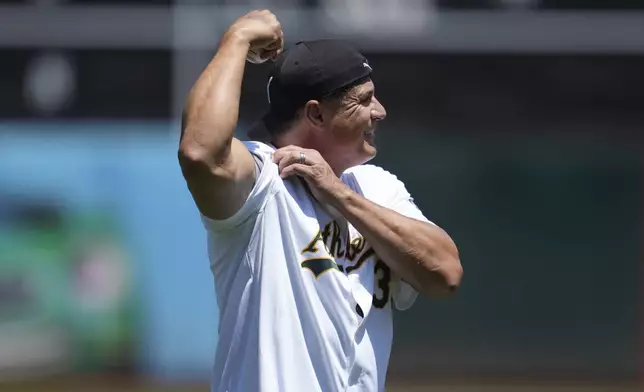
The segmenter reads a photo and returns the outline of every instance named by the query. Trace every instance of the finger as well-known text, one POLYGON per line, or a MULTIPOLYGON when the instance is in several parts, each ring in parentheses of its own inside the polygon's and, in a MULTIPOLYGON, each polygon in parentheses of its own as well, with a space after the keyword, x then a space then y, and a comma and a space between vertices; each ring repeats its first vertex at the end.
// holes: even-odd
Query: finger
POLYGON ((289 156, 282 156, 275 160, 274 161, 275 163, 278 167, 278 173, 280 173, 283 169, 283 168, 289 164, 288 157, 289 156))
POLYGON ((271 60, 275 61, 279 55, 284 51, 283 46, 281 43, 276 47, 271 49, 267 54, 267 58, 271 60))
POLYGON ((288 145, 290 146, 283 147, 274 151, 273 156, 273 161, 276 163, 291 152, 291 151, 298 150, 298 151, 302 150, 304 150, 299 147, 292 145, 288 145))
POLYGON ((268 50, 276 50, 280 49, 283 45, 283 33, 281 29, 277 32, 277 36, 274 41, 267 45, 266 48, 268 50))
POLYGON ((265 51, 262 56, 262 59, 270 59, 274 61, 283 51, 283 34, 280 30, 280 35, 277 40, 270 44, 265 48, 265 51))
POLYGON ((280 173, 280 177, 284 179, 289 177, 295 175, 302 177, 310 177, 312 172, 312 168, 307 165, 298 163, 294 163, 284 168, 280 173))
POLYGON ((267 46, 268 51, 269 50, 280 50, 283 48, 284 44, 284 38, 283 31, 279 30, 277 39, 267 46))
POLYGON ((279 49, 275 52, 275 54, 269 60, 276 61, 279 56, 283 53, 283 48, 279 49))
POLYGON ((291 157, 292 156, 289 151, 284 151, 278 150, 273 153, 273 162, 278 165, 278 170, 280 170, 285 166, 288 161, 289 157, 291 157))
POLYGON ((293 150, 295 151, 289 151, 287 155, 286 155, 279 161, 278 165, 280 173, 286 167, 290 165, 295 163, 307 165, 311 162, 307 162, 307 158, 305 154, 303 163, 302 160, 301 151, 293 150))
POLYGON ((262 51, 261 56, 260 56, 262 60, 271 59, 273 59, 274 60, 278 54, 278 50, 276 49, 274 50, 266 50, 262 51))
POLYGON ((277 49, 275 54, 274 57, 270 58, 274 61, 275 60, 283 53, 285 49, 284 50, 283 38, 280 47, 277 49))

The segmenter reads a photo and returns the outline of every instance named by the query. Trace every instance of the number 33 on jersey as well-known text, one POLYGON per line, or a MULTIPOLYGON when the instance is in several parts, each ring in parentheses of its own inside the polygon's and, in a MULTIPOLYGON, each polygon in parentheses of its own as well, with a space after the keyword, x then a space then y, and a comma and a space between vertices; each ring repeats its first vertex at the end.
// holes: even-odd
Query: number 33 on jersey
POLYGON ((309 270, 316 279, 326 273, 334 270, 344 274, 359 273, 365 275, 374 275, 374 286, 372 304, 375 308, 382 309, 387 305, 391 295, 390 290, 391 272, 388 266, 378 258, 374 251, 358 233, 352 228, 347 228, 352 235, 351 241, 346 235, 343 242, 340 225, 335 221, 331 221, 322 228, 301 252, 304 259, 301 263, 302 268, 309 270))

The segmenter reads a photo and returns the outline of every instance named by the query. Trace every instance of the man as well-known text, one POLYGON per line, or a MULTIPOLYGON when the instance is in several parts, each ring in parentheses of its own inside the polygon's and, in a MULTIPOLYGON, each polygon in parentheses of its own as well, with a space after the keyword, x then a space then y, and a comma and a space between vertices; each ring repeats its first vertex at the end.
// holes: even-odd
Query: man
POLYGON ((379 167, 363 164, 375 156, 374 134, 377 123, 385 118, 385 109, 375 97, 370 65, 364 57, 348 45, 335 41, 301 42, 282 54, 283 35, 275 16, 268 11, 253 11, 237 20, 223 36, 217 52, 192 89, 185 109, 179 158, 184 176, 208 233, 208 244, 220 315, 219 338, 211 390, 224 392, 383 391, 392 338, 392 303, 401 310, 410 306, 419 292, 435 297, 447 295, 458 286, 462 275, 457 249, 449 236, 422 215, 399 180, 379 167), (270 109, 253 135, 263 135, 268 143, 240 141, 233 137, 238 115, 242 79, 248 53, 276 60, 267 87, 270 109))

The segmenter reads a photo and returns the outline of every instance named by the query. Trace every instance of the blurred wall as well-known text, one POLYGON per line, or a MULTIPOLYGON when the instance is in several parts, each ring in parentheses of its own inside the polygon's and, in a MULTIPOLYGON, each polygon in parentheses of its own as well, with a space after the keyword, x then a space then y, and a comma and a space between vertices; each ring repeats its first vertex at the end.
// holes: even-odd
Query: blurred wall
MULTIPOLYGON (((438 135, 415 128, 394 130, 384 124, 378 136, 382 147, 376 162, 400 176, 427 216, 450 232, 458 243, 466 271, 463 287, 455 299, 439 304, 421 300, 409 311, 397 314, 392 376, 428 375, 545 375, 633 377, 637 371, 640 258, 642 163, 638 150, 630 145, 566 140, 560 136, 500 137, 491 142, 488 135, 438 135)), ((168 125, 8 125, 13 132, 3 134, 0 158, 0 189, 11 196, 36 195, 78 210, 101 203, 118 218, 132 256, 141 323, 137 334, 141 370, 163 377, 207 377, 216 340, 217 313, 205 251, 204 233, 175 161, 176 140, 168 135, 168 125), (159 127, 159 132, 149 133, 149 127, 159 127)))
POLYGON ((128 253, 134 276, 134 298, 137 316, 134 361, 139 370, 165 377, 203 377, 209 370, 216 342, 217 313, 204 242, 205 238, 198 215, 193 206, 176 161, 176 139, 169 137, 170 124, 164 123, 142 125, 123 123, 105 125, 98 123, 75 124, 62 122, 46 124, 4 123, 0 136, 0 197, 5 203, 31 200, 34 204, 55 205, 66 211, 102 210, 114 218, 128 253))
POLYGON ((396 144, 407 152, 404 159, 395 150, 380 155, 406 184, 428 216, 452 234, 459 247, 466 273, 461 290, 453 301, 432 304, 422 301, 410 311, 399 314, 394 355, 392 361, 392 373, 423 374, 423 369, 437 376, 454 375, 508 375, 549 378, 554 377, 635 379, 637 373, 641 331, 641 252, 643 177, 641 156, 636 149, 593 143, 566 142, 557 137, 524 137, 519 140, 497 140, 492 145, 484 135, 470 139, 424 136, 396 144), (440 157, 435 162, 424 157, 440 157))

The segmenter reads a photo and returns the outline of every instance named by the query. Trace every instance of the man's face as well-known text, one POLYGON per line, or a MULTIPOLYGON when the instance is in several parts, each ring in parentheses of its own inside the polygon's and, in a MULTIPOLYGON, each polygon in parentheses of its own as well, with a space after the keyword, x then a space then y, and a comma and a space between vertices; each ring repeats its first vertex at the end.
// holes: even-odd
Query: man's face
POLYGON ((325 108, 325 129, 328 136, 328 144, 325 149, 328 160, 336 162, 336 164, 346 168, 362 164, 370 160, 376 155, 375 138, 375 130, 378 121, 383 120, 386 116, 385 108, 375 97, 374 84, 370 79, 354 87, 337 99, 324 104, 325 108))

